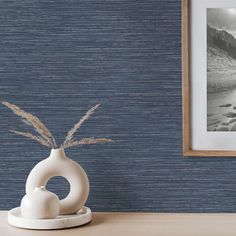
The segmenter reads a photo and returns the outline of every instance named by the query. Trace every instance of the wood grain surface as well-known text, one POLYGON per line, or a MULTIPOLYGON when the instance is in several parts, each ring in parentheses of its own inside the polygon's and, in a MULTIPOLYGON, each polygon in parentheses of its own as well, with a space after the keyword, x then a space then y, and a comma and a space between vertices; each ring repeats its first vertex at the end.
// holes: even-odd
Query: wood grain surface
MULTIPOLYGON (((19 1, 12 1, 0 1, 0 99, 12 102, 40 117, 47 125, 60 144, 66 132, 89 108, 98 102, 102 104, 91 119, 83 125, 77 137, 103 137, 115 139, 115 143, 71 148, 66 151, 67 155, 80 163, 88 174, 91 186, 90 196, 87 204, 94 211, 147 211, 170 212, 236 212, 236 171, 236 159, 220 158, 183 158, 182 153, 181 72, 181 0, 69 0, 49 1, 29 0, 19 1)), ((25 181, 30 170, 35 164, 49 155, 48 149, 22 137, 9 133, 8 129, 29 130, 11 112, 0 105, 0 209, 9 209, 19 205, 24 192, 25 181)), ((58 178, 49 182, 49 188, 64 197, 68 190, 68 184, 62 179, 58 178)))
POLYGON ((111 234, 115 236, 125 235, 134 236, 142 236, 146 235, 151 236, 210 236, 208 235, 220 236, 224 235, 231 236, 235 236, 236 226, 235 224, 236 214, 194 214, 156 213, 123 213, 119 212, 115 213, 107 212, 97 212, 93 213, 92 223, 83 226, 61 230, 29 230, 13 227, 7 224, 7 212, 0 211, 0 232, 5 236, 42 236, 46 235, 55 236, 75 236, 79 235, 88 236, 110 236, 111 234))

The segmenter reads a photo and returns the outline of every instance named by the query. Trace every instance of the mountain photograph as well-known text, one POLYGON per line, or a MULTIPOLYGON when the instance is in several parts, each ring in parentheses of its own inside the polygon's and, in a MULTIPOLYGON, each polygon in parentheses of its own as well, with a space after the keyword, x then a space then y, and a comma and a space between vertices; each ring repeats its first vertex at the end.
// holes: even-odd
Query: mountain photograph
POLYGON ((211 132, 222 131, 220 132, 236 131, 236 8, 208 8, 207 11, 207 131, 211 132))

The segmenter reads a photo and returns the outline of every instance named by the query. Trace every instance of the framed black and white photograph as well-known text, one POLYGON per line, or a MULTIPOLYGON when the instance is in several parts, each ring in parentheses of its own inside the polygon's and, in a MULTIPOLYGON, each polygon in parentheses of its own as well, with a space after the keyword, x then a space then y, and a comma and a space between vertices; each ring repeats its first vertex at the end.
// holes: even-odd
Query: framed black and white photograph
POLYGON ((185 156, 236 156, 236 2, 231 0, 183 0, 182 14, 183 24, 182 37, 183 41, 182 45, 183 65, 183 148, 185 156))

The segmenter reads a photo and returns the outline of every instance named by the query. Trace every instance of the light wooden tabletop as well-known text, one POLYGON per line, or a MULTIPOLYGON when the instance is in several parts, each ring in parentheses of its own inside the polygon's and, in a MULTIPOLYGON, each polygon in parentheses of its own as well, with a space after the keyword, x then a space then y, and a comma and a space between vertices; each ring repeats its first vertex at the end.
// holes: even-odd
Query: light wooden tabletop
POLYGON ((0 235, 4 236, 60 236, 127 236, 168 236, 227 236, 236 235, 236 214, 185 214, 145 213, 93 213, 93 219, 90 224, 80 227, 70 229, 45 231, 45 230, 38 231, 34 230, 28 230, 12 227, 7 224, 7 211, 0 211, 0 235))

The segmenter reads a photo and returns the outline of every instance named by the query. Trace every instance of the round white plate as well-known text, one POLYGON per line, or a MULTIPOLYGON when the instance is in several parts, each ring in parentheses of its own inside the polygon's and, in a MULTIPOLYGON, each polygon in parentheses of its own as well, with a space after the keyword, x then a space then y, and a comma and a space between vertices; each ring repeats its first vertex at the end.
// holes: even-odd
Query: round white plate
POLYGON ((86 207, 84 207, 76 213, 71 215, 59 215, 57 218, 53 219, 31 219, 25 218, 21 215, 21 211, 20 207, 16 207, 18 208, 14 208, 8 212, 8 223, 11 225, 22 228, 33 229, 61 229, 74 227, 83 225, 90 222, 92 218, 92 214, 90 208, 86 207))

